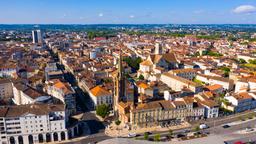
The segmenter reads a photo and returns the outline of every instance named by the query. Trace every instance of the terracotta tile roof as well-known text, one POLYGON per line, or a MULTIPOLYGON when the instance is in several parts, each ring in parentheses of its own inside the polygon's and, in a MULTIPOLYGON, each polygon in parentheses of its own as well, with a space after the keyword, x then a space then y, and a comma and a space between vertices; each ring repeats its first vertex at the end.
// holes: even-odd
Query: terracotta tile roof
POLYGON ((25 105, 13 106, 9 106, 6 108, 0 108, 0 116, 3 117, 19 117, 23 115, 30 114, 42 115, 46 115, 50 113, 50 112, 59 111, 65 111, 65 106, 63 105, 57 105, 39 104, 33 104, 31 105, 25 105))
POLYGON ((256 83, 256 78, 251 78, 247 80, 250 82, 255 83, 256 83))
POLYGON ((102 96, 111 95, 111 93, 100 86, 97 86, 93 88, 89 91, 96 97, 98 97, 102 96))
POLYGON ((166 101, 164 100, 160 102, 160 103, 164 109, 174 109, 175 107, 172 103, 171 101, 166 101))
POLYGON ((211 91, 213 91, 223 88, 222 85, 217 84, 213 84, 215 85, 207 86, 205 87, 211 91))
POLYGON ((203 85, 194 82, 186 79, 184 78, 182 78, 178 76, 176 76, 167 72, 162 74, 164 75, 171 78, 184 83, 187 84, 197 87, 201 86, 203 85))
POLYGON ((163 59, 167 60, 166 61, 170 63, 170 62, 174 62, 177 63, 177 61, 176 57, 174 53, 165 53, 167 54, 163 54, 163 59))
POLYGON ((23 92, 27 95, 33 99, 35 99, 41 96, 45 96, 47 94, 41 93, 31 88, 29 88, 24 91, 23 92))
POLYGON ((0 79, 0 84, 4 84, 12 82, 8 79, 0 79))
POLYGON ((220 77, 218 76, 211 76, 202 74, 198 74, 198 76, 200 76, 204 77, 208 79, 211 79, 224 82, 233 83, 234 81, 232 79, 220 77))
POLYGON ((149 87, 149 85, 145 84, 147 83, 142 82, 137 86, 144 89, 145 89, 149 87))
POLYGON ((197 72, 197 70, 196 69, 188 68, 186 69, 179 69, 168 71, 171 73, 184 73, 193 72, 197 72))
POLYGON ((146 60, 140 63, 141 65, 150 66, 154 64, 150 61, 150 60, 146 60))
POLYGON ((64 94, 69 94, 74 93, 68 83, 62 82, 58 79, 56 80, 54 80, 54 85, 53 86, 58 89, 62 90, 64 94))
POLYGON ((161 108, 161 106, 159 102, 160 101, 152 101, 154 102, 142 103, 138 104, 136 108, 136 110, 145 110, 152 109, 161 108))
POLYGON ((219 105, 214 101, 209 99, 201 100, 200 99, 196 97, 197 98, 195 98, 198 103, 204 106, 210 107, 211 108, 216 107, 219 105))
POLYGON ((206 92, 203 92, 203 96, 204 95, 208 98, 212 98, 214 96, 212 92, 208 91, 204 91, 206 92))
POLYGON ((253 98, 250 94, 249 96, 249 93, 245 92, 244 92, 234 95, 234 99, 235 98, 238 100, 250 99, 253 98))

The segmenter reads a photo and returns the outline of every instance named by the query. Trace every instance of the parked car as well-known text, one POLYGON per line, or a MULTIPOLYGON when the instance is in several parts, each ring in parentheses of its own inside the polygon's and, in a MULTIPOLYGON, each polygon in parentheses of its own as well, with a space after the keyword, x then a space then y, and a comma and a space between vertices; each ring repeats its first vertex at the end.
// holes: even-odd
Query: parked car
POLYGON ((135 133, 129 133, 128 136, 130 139, 132 137, 136 137, 138 135, 135 133))
POLYGON ((226 125, 228 124, 221 126, 224 128, 229 128, 230 126, 231 125, 226 125))
POLYGON ((145 132, 145 134, 151 135, 153 133, 151 132, 145 132))
POLYGON ((209 128, 209 126, 205 124, 200 124, 199 127, 201 129, 205 129, 209 128))
POLYGON ((176 137, 179 138, 185 137, 187 135, 181 134, 177 134, 176 137))
POLYGON ((250 127, 248 127, 245 129, 247 133, 248 132, 254 131, 254 129, 250 127))

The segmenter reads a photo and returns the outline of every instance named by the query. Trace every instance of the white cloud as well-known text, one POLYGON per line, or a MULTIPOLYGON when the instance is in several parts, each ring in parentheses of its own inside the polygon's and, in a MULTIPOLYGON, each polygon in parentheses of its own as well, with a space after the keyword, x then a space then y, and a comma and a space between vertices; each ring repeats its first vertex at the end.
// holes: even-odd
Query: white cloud
POLYGON ((128 16, 131 18, 135 18, 135 16, 133 15, 128 16))
POLYGON ((242 5, 237 7, 232 11, 235 13, 240 14, 244 13, 249 14, 247 13, 252 13, 256 12, 256 7, 252 5, 242 5))
POLYGON ((103 13, 99 13, 98 15, 99 17, 103 17, 105 15, 103 13))

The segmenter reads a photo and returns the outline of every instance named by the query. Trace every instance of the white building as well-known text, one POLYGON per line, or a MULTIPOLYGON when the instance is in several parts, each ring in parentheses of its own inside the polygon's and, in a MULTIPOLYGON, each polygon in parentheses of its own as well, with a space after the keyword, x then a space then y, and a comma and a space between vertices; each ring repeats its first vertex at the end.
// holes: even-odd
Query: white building
POLYGON ((75 113, 76 111, 76 105, 75 92, 71 86, 69 84, 58 79, 54 79, 50 81, 48 81, 47 92, 49 94, 54 97, 58 99, 66 105, 66 109, 67 109, 69 115, 71 115, 75 113))
POLYGON ((256 95, 254 93, 242 92, 243 93, 238 93, 234 95, 224 97, 227 101, 229 103, 225 104, 227 103, 222 103, 223 107, 231 111, 236 112, 241 112, 252 109, 256 108, 256 95))
POLYGON ((230 91, 234 89, 234 81, 230 79, 216 76, 211 76, 202 74, 198 74, 196 77, 196 79, 208 84, 212 85, 217 84, 222 85, 224 89, 228 90, 230 91))
POLYGON ((249 88, 249 84, 248 81, 244 80, 239 80, 236 82, 235 89, 235 93, 242 92, 247 92, 249 88))
POLYGON ((73 127, 68 129, 67 127, 65 111, 65 105, 41 105, 37 104, 37 105, 10 106, 2 108, 0 108, 0 124, 1 130, 0 128, 1 134, 0 143, 5 144, 26 144, 41 143, 59 141, 66 140, 73 137, 74 135, 78 133, 78 129, 73 127))
POLYGON ((13 102, 17 105, 22 105, 31 104, 35 102, 37 102, 35 101, 39 99, 38 98, 46 96, 48 94, 46 94, 39 92, 36 90, 22 83, 14 83, 12 89, 13 87, 13 102))
POLYGON ((200 95, 196 95, 195 101, 196 100, 198 104, 204 107, 204 117, 207 118, 215 118, 219 116, 219 105, 214 101, 210 99, 209 99, 203 95, 199 94, 200 95))
POLYGON ((17 73, 16 75, 17 69, 16 71, 16 66, 12 65, 8 65, 10 66, 4 66, 0 67, 0 77, 6 77, 11 78, 16 77, 17 73))
POLYGON ((193 77, 194 79, 197 73, 197 70, 196 69, 188 68, 186 69, 178 69, 169 71, 169 73, 175 75, 189 80, 193 80, 193 77))
POLYGON ((194 82, 181 77, 179 77, 169 73, 163 73, 161 76, 160 80, 164 83, 168 85, 172 90, 176 91, 180 91, 184 88, 188 88, 189 89, 195 93, 198 93, 202 91, 202 85, 198 84, 194 82))
POLYGON ((106 104, 110 106, 112 106, 113 101, 112 98, 112 94, 110 92, 99 86, 97 86, 93 88, 89 91, 89 95, 92 100, 94 104, 94 108, 95 107, 102 104, 106 104))

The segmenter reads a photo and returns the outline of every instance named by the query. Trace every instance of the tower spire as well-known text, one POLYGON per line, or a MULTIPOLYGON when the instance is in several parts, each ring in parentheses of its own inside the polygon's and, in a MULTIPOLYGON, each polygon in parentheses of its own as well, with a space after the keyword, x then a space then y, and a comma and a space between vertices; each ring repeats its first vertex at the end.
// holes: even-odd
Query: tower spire
POLYGON ((118 79, 121 80, 123 76, 123 72, 122 59, 123 61, 122 54, 122 46, 119 46, 119 56, 118 69, 118 79))

